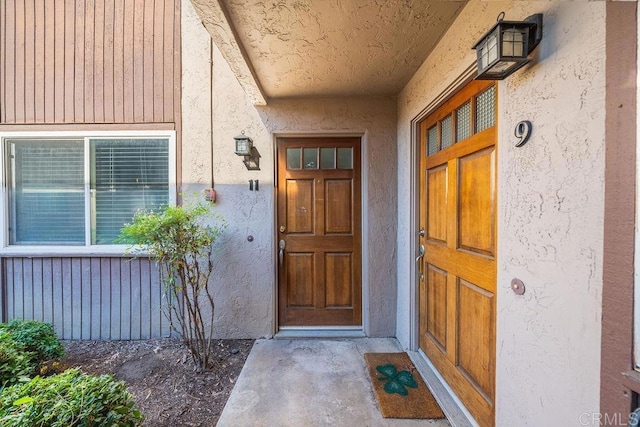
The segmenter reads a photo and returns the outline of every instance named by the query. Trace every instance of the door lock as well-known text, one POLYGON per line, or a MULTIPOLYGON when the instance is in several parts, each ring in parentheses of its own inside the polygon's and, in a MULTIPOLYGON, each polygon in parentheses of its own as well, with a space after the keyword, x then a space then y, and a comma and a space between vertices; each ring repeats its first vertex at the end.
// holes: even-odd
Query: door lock
POLYGON ((280 233, 284 233, 286 229, 287 228, 283 225, 279 227, 279 229, 280 233))

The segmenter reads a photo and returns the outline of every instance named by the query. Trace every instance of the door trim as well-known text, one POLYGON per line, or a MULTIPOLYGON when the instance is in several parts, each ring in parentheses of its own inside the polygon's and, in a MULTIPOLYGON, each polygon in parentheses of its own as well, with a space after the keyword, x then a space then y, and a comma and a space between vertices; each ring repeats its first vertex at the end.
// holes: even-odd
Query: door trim
POLYGON ((363 130, 355 129, 342 132, 280 132, 272 133, 273 161, 273 195, 272 258, 272 263, 274 267, 273 280, 272 305, 273 315, 272 329, 274 338, 282 339, 295 338, 360 338, 369 336, 369 284, 368 263, 369 255, 368 248, 365 243, 368 238, 368 183, 369 174, 368 169, 364 167, 368 154, 367 132, 363 130), (361 195, 361 242, 361 294, 362 302, 361 325, 344 327, 340 326, 296 326, 280 327, 278 316, 278 286, 279 282, 278 271, 278 251, 276 243, 279 238, 277 223, 278 205, 278 150, 277 139, 282 138, 344 138, 360 138, 360 145, 361 169, 360 173, 361 181, 360 185, 361 195))
POLYGON ((428 103, 426 107, 410 121, 410 151, 412 158, 410 165, 410 192, 411 196, 410 205, 410 234, 409 243, 411 248, 410 267, 410 331, 409 335, 410 339, 409 346, 410 351, 419 351, 419 318, 418 314, 419 298, 419 288, 416 264, 413 260, 417 250, 417 233, 419 229, 419 203, 420 189, 417 183, 419 176, 420 150, 420 122, 435 111, 453 95, 463 88, 473 80, 477 73, 477 64, 475 61, 458 76, 428 103))

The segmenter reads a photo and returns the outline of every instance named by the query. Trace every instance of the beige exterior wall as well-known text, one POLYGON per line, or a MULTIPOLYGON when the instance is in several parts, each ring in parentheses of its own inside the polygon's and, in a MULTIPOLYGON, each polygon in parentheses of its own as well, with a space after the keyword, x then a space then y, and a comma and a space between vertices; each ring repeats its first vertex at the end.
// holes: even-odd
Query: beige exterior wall
POLYGON ((599 411, 603 231, 605 82, 604 77, 605 3, 551 1, 488 2, 472 0, 401 94, 398 101, 398 230, 398 338, 406 347, 410 346, 413 320, 405 308, 412 302, 411 271, 414 253, 408 230, 412 230, 411 193, 412 174, 409 166, 414 155, 410 132, 410 122, 475 60, 471 47, 483 33, 493 25, 499 12, 505 11, 507 19, 517 20, 534 13, 544 13, 544 38, 534 54, 534 62, 498 84, 498 230, 496 426, 551 425, 581 425, 599 411), (513 128, 521 119, 533 122, 533 133, 529 142, 519 149, 514 146, 513 128), (525 283, 526 293, 519 297, 510 290, 511 278, 519 278, 525 283))
POLYGON ((233 338, 270 336, 275 330, 275 265, 276 261, 274 229, 275 203, 274 181, 275 173, 274 161, 275 137, 288 134, 331 135, 361 135, 363 143, 363 264, 364 324, 369 336, 393 336, 395 332, 396 288, 395 266, 396 216, 396 155, 395 151, 396 103, 391 97, 295 99, 272 101, 262 108, 254 106, 217 48, 213 48, 213 139, 209 114, 211 110, 209 62, 209 36, 197 18, 190 2, 183 2, 183 134, 183 180, 185 189, 200 191, 209 186, 212 160, 218 200, 216 210, 227 220, 228 225, 217 261, 216 286, 216 326, 218 335, 233 338), (261 154, 260 171, 248 171, 234 152, 234 137, 244 130, 261 154), (248 180, 260 181, 260 191, 249 191, 248 180), (253 236, 253 242, 247 241, 247 236, 253 236))

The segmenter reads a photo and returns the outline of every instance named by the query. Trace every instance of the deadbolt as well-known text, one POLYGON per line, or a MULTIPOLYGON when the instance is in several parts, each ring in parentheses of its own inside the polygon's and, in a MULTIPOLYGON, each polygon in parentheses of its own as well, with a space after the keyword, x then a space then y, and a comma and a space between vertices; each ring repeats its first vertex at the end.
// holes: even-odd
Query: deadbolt
POLYGON ((279 231, 282 233, 284 233, 286 229, 285 226, 280 226, 279 231))

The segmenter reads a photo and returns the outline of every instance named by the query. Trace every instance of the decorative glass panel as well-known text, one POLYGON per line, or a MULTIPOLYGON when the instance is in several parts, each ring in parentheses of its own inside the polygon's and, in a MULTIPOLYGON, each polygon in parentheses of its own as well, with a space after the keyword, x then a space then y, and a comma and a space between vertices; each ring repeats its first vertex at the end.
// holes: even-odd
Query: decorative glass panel
POLYGON ((287 169, 301 169, 301 148, 287 148, 287 169))
POLYGON ((322 169, 335 169, 336 165, 335 148, 320 148, 321 166, 322 169))
POLYGON ((431 155, 436 153, 438 151, 437 136, 437 128, 438 127, 434 126, 429 129, 428 128, 427 134, 428 150, 427 155, 431 155))
POLYGON ((470 102, 467 102, 456 111, 456 142, 458 142, 468 138, 471 136, 471 123, 470 119, 471 111, 471 106, 470 102))
POLYGON ((63 140, 23 140, 8 143, 10 161, 8 163, 10 169, 9 178, 10 195, 9 200, 11 221, 10 244, 43 245, 85 245, 85 200, 84 177, 84 148, 83 141, 63 140))
POLYGON ((95 197, 95 210, 92 214, 92 244, 113 244, 124 224, 131 221, 136 212, 158 210, 169 202, 168 170, 169 162, 168 139, 97 139, 91 141, 91 162, 92 166, 91 181, 92 196, 95 197))
POLYGON ((527 30, 519 30, 515 28, 504 29, 503 35, 502 52, 502 56, 522 57, 524 56, 524 41, 526 34, 527 30))
POLYGON ((478 133, 493 126, 495 122, 495 86, 493 86, 476 97, 476 132, 478 133))
POLYGON ((352 148, 337 148, 337 163, 338 169, 353 169, 353 152, 352 148))
POLYGON ((318 148, 303 148, 303 161, 304 169, 318 169, 318 148))
POLYGON ((483 44, 479 46, 480 66, 480 70, 484 70, 488 65, 497 59, 498 55, 498 42, 497 44, 498 36, 497 28, 493 33, 489 35, 483 44))
POLYGON ((450 115, 441 121, 441 149, 444 149, 452 145, 453 141, 452 134, 452 116, 450 115))

